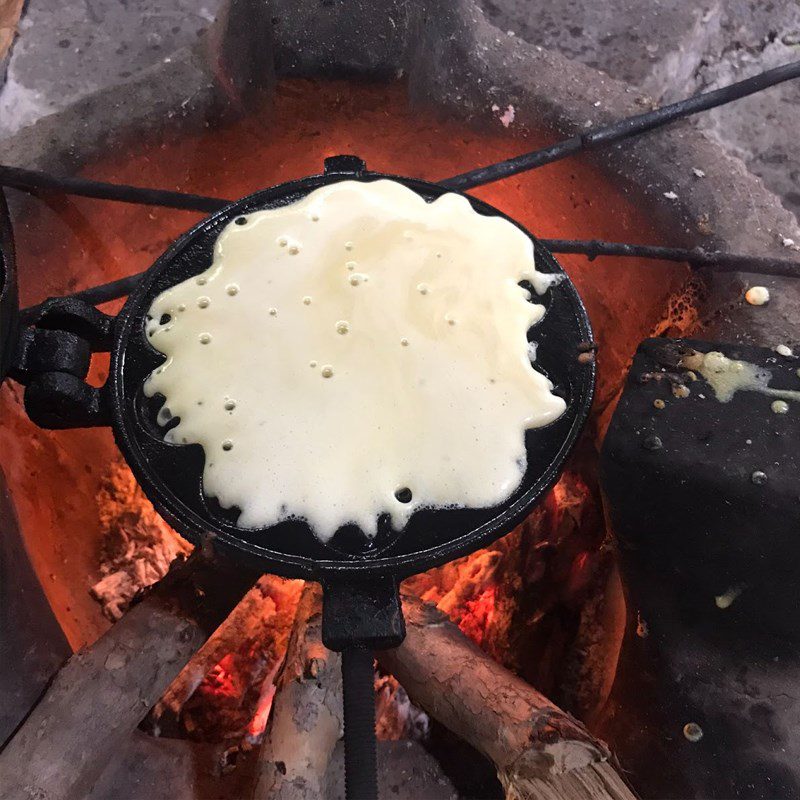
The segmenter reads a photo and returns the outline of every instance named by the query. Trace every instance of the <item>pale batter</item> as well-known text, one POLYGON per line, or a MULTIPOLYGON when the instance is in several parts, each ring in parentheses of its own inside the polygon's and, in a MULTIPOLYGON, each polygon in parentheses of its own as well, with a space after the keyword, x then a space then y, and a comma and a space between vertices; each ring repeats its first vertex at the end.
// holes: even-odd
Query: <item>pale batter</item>
POLYGON ((545 312, 518 283, 527 279, 541 295, 556 280, 535 270, 532 241, 509 221, 477 214, 463 197, 449 193, 430 203, 397 182, 382 180, 368 183, 343 181, 316 190, 296 204, 246 215, 229 224, 217 239, 212 267, 158 296, 150 310, 147 333, 153 346, 168 356, 144 386, 148 396, 159 392, 168 399, 158 421, 178 416, 181 422, 165 435, 170 443, 200 443, 206 452, 203 489, 226 507, 239 506, 241 527, 262 528, 291 517, 306 519, 319 539, 326 541, 345 523, 356 522, 368 537, 375 534, 379 514, 388 513, 397 529, 420 507, 490 507, 503 502, 519 486, 525 467, 524 431, 557 420, 566 403, 551 393, 552 384, 532 367, 526 334, 545 312))

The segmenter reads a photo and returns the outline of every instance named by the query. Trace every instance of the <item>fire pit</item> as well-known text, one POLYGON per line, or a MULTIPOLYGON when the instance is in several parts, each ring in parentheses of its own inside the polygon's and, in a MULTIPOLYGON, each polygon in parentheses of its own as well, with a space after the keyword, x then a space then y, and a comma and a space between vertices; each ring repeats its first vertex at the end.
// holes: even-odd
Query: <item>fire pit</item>
MULTIPOLYGON (((250 16, 248 5, 234 3, 215 33, 210 62, 193 55, 180 67, 167 63, 143 84, 126 88, 125 111, 108 122, 106 111, 122 97, 99 98, 92 114, 73 108, 8 143, 9 162, 63 172, 79 161, 81 177, 231 198, 317 170, 323 157, 357 151, 372 168, 437 180, 533 150, 570 131, 644 110, 623 86, 533 47, 501 38, 470 3, 439 4, 424 15, 400 3, 387 5, 385 30, 348 29, 334 7, 276 12, 279 23, 250 16), (263 58, 232 59, 244 42, 263 41, 265 23, 273 35, 277 83, 263 58), (166 125, 141 111, 142 91, 179 112, 166 125), (174 103, 176 70, 194 66, 184 77, 198 90, 174 103)), ((79 768, 74 779, 55 769, 65 797, 101 796, 129 780, 137 758, 207 761, 201 772, 222 796, 241 796, 258 783, 262 793, 295 778, 291 743, 307 739, 327 755, 316 774, 322 782, 339 730, 340 711, 325 702, 338 694, 335 658, 321 650, 314 595, 297 584, 265 577, 228 616, 255 577, 226 574, 223 581, 194 566, 191 578, 176 576, 122 616, 137 591, 162 579, 172 559, 191 548, 158 519, 122 464, 107 430, 45 432, 32 426, 22 408, 20 387, 6 384, 2 391, 3 467, 19 520, 19 533, 57 623, 73 650, 91 645, 121 617, 108 634, 64 669, 55 688, 75 691, 91 675, 119 680, 118 690, 134 698, 112 740, 128 753, 113 770, 102 763, 79 768), (283 727, 300 708, 319 719, 292 732, 283 727), (173 676, 225 617, 225 621, 163 695, 173 676), (147 732, 132 739, 124 721, 145 719, 147 732), (146 641, 138 661, 129 651, 146 641), (131 679, 134 666, 147 674, 131 679)), ((624 596, 597 483, 597 452, 636 345, 645 337, 686 335, 774 344, 799 338, 790 323, 799 292, 789 279, 759 278, 773 291, 770 306, 759 310, 741 302, 750 278, 737 272, 696 272, 684 263, 631 258, 592 262, 573 254, 561 259, 586 302, 598 342, 598 393, 590 430, 560 482, 533 516, 511 535, 478 553, 405 582, 408 594, 438 606, 482 651, 588 724, 591 735, 523 684, 519 702, 546 715, 540 750, 567 741, 593 765, 609 756, 598 738, 606 738, 640 793, 663 797, 665 784, 646 774, 649 756, 664 767, 676 754, 661 743, 666 737, 691 745, 681 730, 659 730, 626 686, 633 651, 651 620, 637 619, 638 598, 624 596), (631 734, 644 724, 660 745, 647 748, 631 734)), ((785 257, 776 236, 791 236, 794 224, 757 182, 698 136, 681 128, 514 176, 474 192, 544 238, 633 241, 785 257)), ((14 197, 14 224, 22 306, 141 271, 200 216, 189 212, 45 194, 33 201, 14 197)), ((380 659, 379 694, 383 736, 407 736, 417 718, 389 673, 427 710, 449 693, 466 696, 440 673, 442 662, 463 657, 491 695, 507 685, 505 674, 447 630, 453 641, 438 638, 439 624, 408 600, 412 635, 402 650, 380 659)), ((525 796, 524 778, 487 747, 484 711, 464 700, 468 713, 434 720, 428 746, 457 785, 451 761, 466 745, 449 741, 442 724, 494 761, 508 794, 525 796)), ((89 380, 103 383, 109 366, 95 355, 89 380)), ((176 787, 201 780, 189 769, 172 775, 176 787)), ((475 779, 472 796, 488 796, 499 788, 475 779)), ((609 793, 586 796, 625 796, 622 782, 609 793)), ((24 753, 24 727, 12 744, 24 753)), ((53 630, 44 634, 66 655, 53 630)))

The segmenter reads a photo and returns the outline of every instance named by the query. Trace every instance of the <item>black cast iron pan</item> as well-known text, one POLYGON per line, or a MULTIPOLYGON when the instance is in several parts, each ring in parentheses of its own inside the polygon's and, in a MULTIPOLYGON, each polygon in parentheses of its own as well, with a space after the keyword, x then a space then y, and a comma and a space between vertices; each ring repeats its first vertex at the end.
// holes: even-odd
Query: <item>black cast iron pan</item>
MULTIPOLYGON (((168 445, 155 418, 164 398, 145 398, 141 387, 152 370, 165 360, 150 344, 144 332, 146 314, 156 296, 166 289, 204 270, 211 264, 215 240, 226 225, 242 214, 295 202, 314 189, 342 179, 369 181, 389 177, 431 200, 447 192, 442 187, 421 181, 367 172, 360 161, 328 159, 325 173, 266 189, 230 205, 198 224, 180 239, 154 264, 131 294, 114 324, 110 382, 114 430, 119 446, 150 499, 175 528, 195 542, 210 533, 217 548, 262 570, 329 583, 350 580, 401 578, 471 552, 514 528, 555 480, 586 419, 592 396, 595 366, 577 361, 580 343, 591 341, 591 331, 584 307, 572 283, 566 278, 537 300, 548 306, 545 316, 528 334, 538 344, 536 368, 545 373, 568 403, 566 413, 552 425, 527 432, 527 470, 521 486, 506 503, 493 509, 418 511, 402 532, 394 532, 386 520, 380 520, 378 535, 370 542, 354 527, 341 528, 327 545, 315 538, 307 524, 296 520, 283 522, 267 530, 249 530, 236 526, 237 511, 227 512, 203 495, 201 481, 204 454, 200 445, 168 445)), ((553 257, 534 239, 537 269, 550 273, 564 273, 553 257)), ((468 198, 478 213, 504 217, 499 211, 473 198, 468 198)))
MULTIPOLYGON (((521 485, 505 503, 492 509, 425 510, 415 513, 402 531, 394 531, 385 519, 379 521, 377 537, 369 541, 355 526, 341 528, 328 543, 322 544, 303 521, 286 521, 262 531, 238 527, 236 510, 225 510, 202 494, 203 447, 168 444, 155 418, 164 399, 144 397, 143 381, 165 358, 151 346, 144 332, 147 313, 158 293, 205 270, 212 263, 214 243, 224 227, 239 215, 293 203, 318 187, 344 179, 366 181, 387 178, 398 181, 430 201, 448 191, 436 184, 366 171, 363 161, 350 155, 326 159, 324 173, 266 189, 231 204, 199 223, 171 246, 145 274, 114 321, 76 312, 65 299, 45 313, 47 327, 59 327, 59 320, 72 320, 65 328, 75 340, 75 320, 95 331, 86 347, 111 350, 109 382, 99 391, 82 383, 88 361, 78 336, 66 358, 62 347, 50 360, 47 374, 31 378, 19 364, 16 374, 27 380, 26 405, 35 421, 57 427, 110 423, 121 451, 154 507, 180 532, 196 544, 212 544, 217 551, 263 572, 319 581, 324 585, 323 638, 329 648, 344 651, 346 781, 348 798, 375 797, 374 712, 372 682, 372 650, 399 645, 405 634, 397 588, 398 580, 473 551, 505 534, 521 521, 555 481, 587 418, 593 394, 595 372, 593 361, 579 360, 580 345, 593 339, 586 312, 575 288, 553 257, 532 235, 538 270, 565 276, 537 301, 546 304, 546 315, 528 334, 538 344, 536 367, 547 375, 567 404, 566 412, 555 423, 526 433, 527 468, 521 485)), ((510 219, 489 205, 467 196, 476 212, 510 219)))
MULTIPOLYGON (((586 312, 573 284, 566 278, 539 300, 547 305, 546 315, 528 334, 537 342, 537 368, 546 373, 567 403, 566 414, 549 426, 527 432, 527 470, 521 485, 500 507, 478 510, 426 510, 415 513, 401 533, 393 530, 386 519, 380 520, 377 537, 369 541, 353 526, 340 529, 329 543, 321 544, 304 521, 285 521, 264 531, 238 528, 236 510, 226 511, 203 495, 201 480, 204 457, 202 446, 166 444, 155 418, 164 398, 146 398, 141 389, 146 378, 165 358, 150 345, 144 331, 147 313, 158 293, 204 270, 212 263, 214 244, 223 227, 240 215, 297 201, 319 186, 344 179, 369 181, 390 176, 430 201, 447 191, 431 183, 368 172, 359 159, 345 157, 327 160, 325 173, 270 188, 237 201, 200 223, 180 239, 152 267, 132 293, 114 325, 110 384, 114 431, 121 450, 153 504, 175 528, 196 543, 210 535, 216 548, 263 571, 321 581, 324 587, 323 637, 327 646, 344 652, 346 782, 348 798, 368 798, 376 796, 372 649, 398 645, 405 634, 397 592, 397 580, 472 551, 505 534, 521 521, 556 479, 587 418, 593 392, 594 365, 578 361, 579 345, 592 339, 586 312)), ((538 270, 550 273, 563 273, 554 258, 533 238, 538 270)), ((504 216, 489 205, 468 197, 477 213, 504 216)))

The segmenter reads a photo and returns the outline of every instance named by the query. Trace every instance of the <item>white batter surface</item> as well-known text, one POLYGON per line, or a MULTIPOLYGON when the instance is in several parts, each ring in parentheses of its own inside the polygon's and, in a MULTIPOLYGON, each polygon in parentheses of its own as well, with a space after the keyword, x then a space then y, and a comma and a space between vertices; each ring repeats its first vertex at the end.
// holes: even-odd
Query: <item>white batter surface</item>
POLYGON ((344 181, 318 189, 293 205, 254 213, 229 224, 218 237, 211 268, 159 295, 150 310, 147 333, 153 345, 168 358, 148 379, 144 391, 167 397, 159 422, 178 416, 181 422, 165 435, 171 443, 200 443, 205 450, 204 491, 226 507, 239 506, 241 527, 260 529, 291 517, 306 519, 319 539, 326 541, 345 523, 357 523, 367 536, 375 535, 378 516, 387 512, 398 529, 418 507, 491 507, 507 499, 519 485, 525 469, 524 431, 550 423, 564 413, 565 402, 551 393, 552 384, 531 366, 526 333, 545 313, 517 283, 527 279, 541 295, 554 281, 535 270, 532 243, 524 233, 503 219, 478 215, 464 198, 450 193, 430 203, 397 182, 383 180, 367 183, 344 181), (400 489, 411 490, 409 503, 395 497, 400 489))

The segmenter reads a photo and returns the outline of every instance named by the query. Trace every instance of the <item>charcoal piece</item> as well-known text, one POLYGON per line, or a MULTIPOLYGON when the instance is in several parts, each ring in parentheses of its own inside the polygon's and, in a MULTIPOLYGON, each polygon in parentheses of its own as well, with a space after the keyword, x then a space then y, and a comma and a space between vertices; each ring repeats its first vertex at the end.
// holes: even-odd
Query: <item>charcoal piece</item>
POLYGON ((646 586, 628 594, 630 620, 620 656, 608 714, 594 733, 612 743, 625 773, 643 800, 800 800, 800 706, 797 702, 800 668, 796 642, 762 631, 741 638, 736 621, 714 607, 688 616, 676 601, 681 592, 669 581, 652 574, 646 586))

